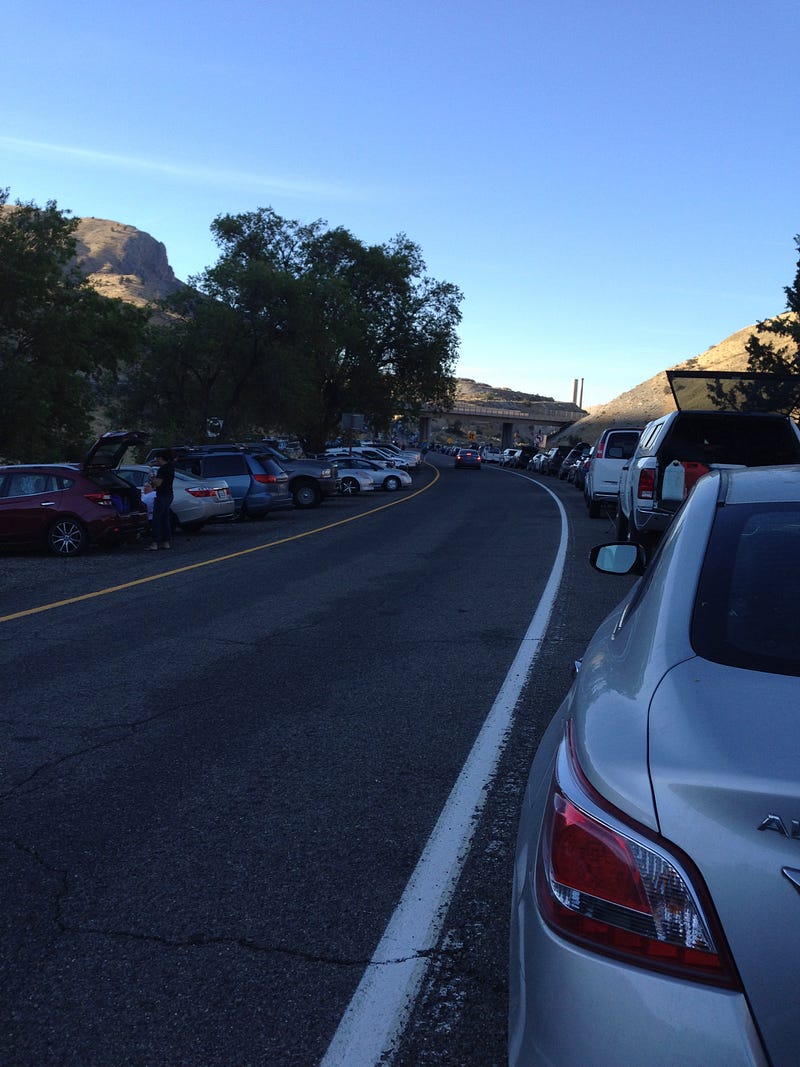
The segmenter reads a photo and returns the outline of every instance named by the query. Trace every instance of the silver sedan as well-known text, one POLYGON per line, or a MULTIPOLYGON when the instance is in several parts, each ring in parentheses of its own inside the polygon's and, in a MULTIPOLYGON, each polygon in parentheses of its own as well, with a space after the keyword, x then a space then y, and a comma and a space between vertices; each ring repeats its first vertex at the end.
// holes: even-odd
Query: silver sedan
MULTIPOLYGON (((209 521, 233 519, 235 505, 227 482, 222 479, 203 481, 191 477, 180 471, 176 471, 173 486, 174 495, 172 507, 173 523, 183 529, 189 531, 198 530, 209 521)), ((145 487, 153 477, 153 468, 147 465, 128 465, 117 468, 118 474, 139 488, 145 500, 145 487)), ((147 510, 152 511, 152 501, 147 510)))
POLYGON ((351 471, 358 470, 372 479, 374 488, 392 492, 409 487, 412 483, 411 475, 403 469, 383 466, 380 462, 372 460, 360 455, 353 454, 345 456, 333 454, 330 458, 336 462, 339 468, 340 477, 344 477, 343 471, 347 469, 351 471))
POLYGON ((548 728, 534 761, 521 816, 514 873, 511 939, 509 1057, 510 1065, 717 1065, 760 1064, 795 1067, 800 1047, 797 974, 800 940, 800 467, 716 471, 698 481, 649 565, 640 546, 631 543, 597 546, 590 561, 600 571, 644 575, 592 638, 570 692, 548 728))

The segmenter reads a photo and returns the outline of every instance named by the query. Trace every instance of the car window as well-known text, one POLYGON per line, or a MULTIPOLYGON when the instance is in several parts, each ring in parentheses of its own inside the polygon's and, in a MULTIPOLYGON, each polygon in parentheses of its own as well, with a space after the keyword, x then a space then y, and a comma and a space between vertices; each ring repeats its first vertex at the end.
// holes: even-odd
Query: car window
POLYGON ((5 483, 3 494, 6 497, 20 497, 37 495, 52 492, 58 488, 56 477, 45 473, 21 472, 10 474, 5 483))
POLYGON ((630 459, 634 452, 639 440, 640 434, 636 432, 622 433, 624 432, 615 432, 609 436, 605 455, 607 458, 630 459))
POLYGON ((651 447, 663 424, 662 422, 657 422, 651 426, 649 430, 646 429, 642 436, 640 446, 640 451, 646 451, 651 447))
POLYGON ((236 455, 208 455, 203 458, 202 477, 218 477, 233 476, 248 473, 244 456, 236 455))
POLYGON ((798 676, 800 672, 800 643, 797 639, 797 605, 800 598, 800 505, 792 504, 736 505, 719 509, 701 576, 692 621, 691 641, 698 654, 713 661, 742 668, 798 676))

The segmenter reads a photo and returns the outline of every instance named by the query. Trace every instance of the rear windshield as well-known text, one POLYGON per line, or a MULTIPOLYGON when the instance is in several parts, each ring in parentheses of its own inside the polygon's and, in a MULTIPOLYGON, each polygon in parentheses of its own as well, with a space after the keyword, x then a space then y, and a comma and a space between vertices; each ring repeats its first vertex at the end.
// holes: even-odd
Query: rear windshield
POLYGON ((634 453, 640 437, 639 431, 621 432, 622 431, 609 434, 604 452, 604 458, 611 459, 630 459, 634 453))
POLYGON ((693 615, 691 639, 695 651, 704 658, 736 667, 796 676, 800 675, 800 642, 797 612, 800 601, 800 503, 726 506, 718 510, 701 577, 693 615))

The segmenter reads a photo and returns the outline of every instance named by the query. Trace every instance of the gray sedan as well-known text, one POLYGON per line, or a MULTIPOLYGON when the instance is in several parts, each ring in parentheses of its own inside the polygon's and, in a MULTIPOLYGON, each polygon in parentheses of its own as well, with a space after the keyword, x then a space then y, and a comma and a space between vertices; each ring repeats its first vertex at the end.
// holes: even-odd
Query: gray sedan
POLYGON ((649 565, 640 546, 628 543, 596 547, 590 560, 599 571, 643 574, 631 593, 595 633, 569 694, 551 723, 534 760, 520 823, 514 877, 511 938, 509 1062, 514 1067, 531 1064, 769 1065, 795 1067, 800 1047, 800 1013, 797 1009, 797 961, 800 957, 800 632, 800 467, 715 471, 697 482, 649 565))

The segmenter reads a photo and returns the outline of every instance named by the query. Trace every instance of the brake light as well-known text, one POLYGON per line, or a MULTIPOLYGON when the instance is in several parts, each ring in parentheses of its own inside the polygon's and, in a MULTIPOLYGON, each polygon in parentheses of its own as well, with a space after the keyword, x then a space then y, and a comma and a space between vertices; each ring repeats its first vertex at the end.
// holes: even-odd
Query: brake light
POLYGON ((595 458, 600 459, 603 457, 605 442, 603 439, 598 444, 596 449, 595 458))
POLYGON ((94 492, 90 493, 84 494, 86 499, 92 503, 100 506, 109 507, 113 507, 113 502, 110 494, 99 492, 94 492))
POLYGON ((638 499, 653 499, 655 493, 656 471, 652 468, 645 468, 640 471, 637 493, 638 499))
POLYGON ((272 484, 276 483, 278 479, 275 475, 271 474, 255 474, 254 479, 258 482, 262 484, 272 484))
POLYGON ((581 945, 633 964, 687 978, 737 989, 740 984, 712 906, 699 874, 689 859, 605 803, 581 773, 569 733, 561 745, 546 812, 537 863, 537 897, 544 920, 560 935, 581 945))

